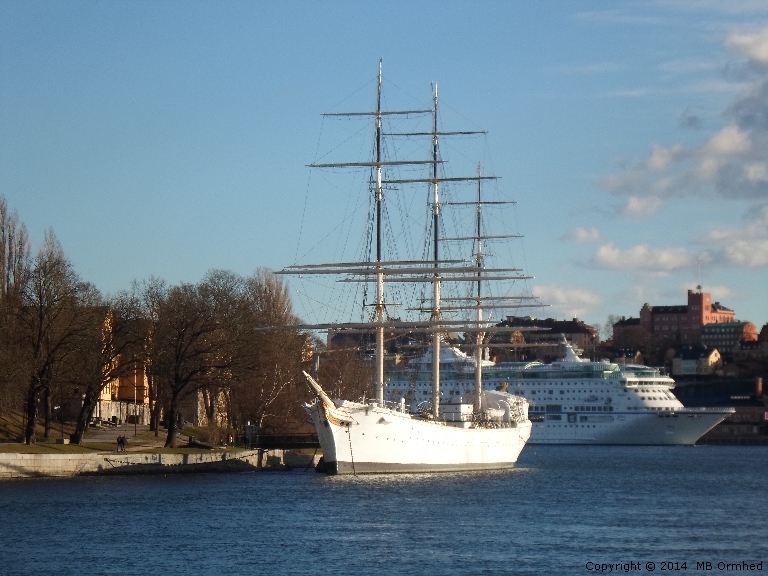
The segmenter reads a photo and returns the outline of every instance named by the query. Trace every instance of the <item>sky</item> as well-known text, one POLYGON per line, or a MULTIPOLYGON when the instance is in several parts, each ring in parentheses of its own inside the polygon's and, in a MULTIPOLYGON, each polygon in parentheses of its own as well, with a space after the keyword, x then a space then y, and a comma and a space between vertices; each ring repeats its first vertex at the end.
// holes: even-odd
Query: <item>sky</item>
MULTIPOLYGON (((488 130, 481 143, 483 167, 500 176, 492 190, 517 202, 510 220, 520 234, 521 264, 532 277, 530 291, 551 306, 531 314, 603 325, 609 315, 636 317, 642 305, 686 304, 686 291, 699 284, 717 300, 760 328, 768 319, 768 3, 754 0, 570 1, 197 2, 0 1, 0 192, 27 226, 35 250, 51 227, 78 273, 108 295, 155 275, 171 283, 199 281, 209 269, 225 269, 246 275, 261 267, 278 270, 304 256, 330 257, 305 246, 343 215, 341 190, 306 167, 310 162, 351 160, 322 149, 334 127, 321 113, 367 109, 373 104, 378 60, 383 59, 387 105, 430 104, 431 82, 438 82, 441 106, 464 128, 488 130)), ((314 299, 303 285, 294 289, 298 314, 310 320, 314 299)))

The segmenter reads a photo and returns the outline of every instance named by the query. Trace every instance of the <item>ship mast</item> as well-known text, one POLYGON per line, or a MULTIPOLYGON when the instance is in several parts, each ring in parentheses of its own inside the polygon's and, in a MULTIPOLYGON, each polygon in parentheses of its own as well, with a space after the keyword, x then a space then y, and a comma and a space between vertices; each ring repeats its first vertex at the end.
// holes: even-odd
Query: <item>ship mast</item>
POLYGON ((384 406, 384 329, 382 325, 384 318, 384 275, 382 271, 382 229, 381 220, 383 193, 381 156, 382 152, 382 126, 381 103, 382 79, 382 61, 380 60, 379 67, 377 92, 376 135, 376 240, 376 266, 377 272, 376 299, 375 312, 377 325, 376 332, 376 398, 379 406, 384 406))
MULTIPOLYGON (((482 270, 483 266, 481 223, 482 206, 481 189, 481 168, 479 162, 478 167, 476 222, 477 245, 476 264, 478 269, 477 276, 477 280, 476 293, 478 305, 477 310, 477 319, 479 327, 483 320, 483 311, 481 305, 482 270)), ((474 408, 476 413, 482 412, 482 346, 485 335, 481 332, 477 332, 475 345, 475 404, 474 408)))
MULTIPOLYGON (((484 201, 482 197, 482 181, 498 178, 493 176, 483 176, 480 163, 477 165, 477 199, 472 202, 444 202, 443 206, 474 206, 476 214, 474 236, 443 238, 444 241, 473 241, 476 247, 474 267, 474 278, 476 285, 473 295, 468 297, 450 298, 444 300, 454 302, 474 302, 470 305, 450 305, 441 309, 451 311, 472 310, 476 311, 475 329, 466 332, 474 333, 471 339, 475 364, 474 384, 475 388, 474 409, 477 414, 482 411, 482 369, 484 342, 488 332, 497 332, 498 328, 488 329, 488 321, 483 316, 485 309, 498 309, 532 307, 541 307, 541 303, 523 304, 524 300, 539 301, 536 296, 504 296, 500 297, 484 296, 482 290, 482 282, 502 279, 511 280, 521 280, 530 279, 530 276, 508 276, 504 278, 489 274, 497 271, 485 268, 484 241, 519 238, 520 234, 484 235, 482 228, 482 213, 484 205, 505 205, 514 204, 514 201, 484 201)), ((519 271, 519 269, 500 269, 507 271, 519 271)))
MULTIPOLYGON (((433 131, 432 135, 433 147, 433 163, 432 167, 433 187, 433 218, 434 250, 433 257, 435 268, 433 284, 433 305, 432 320, 437 323, 440 319, 441 293, 440 295, 441 284, 439 270, 439 217, 440 213, 439 200, 439 186, 437 170, 438 164, 438 89, 436 82, 434 88, 433 115, 433 131)), ((438 419, 440 415, 440 354, 441 334, 436 330, 432 335, 432 400, 433 418, 438 419)))
POLYGON ((354 112, 328 113, 323 116, 374 116, 376 131, 375 144, 375 159, 371 162, 353 162, 310 164, 311 168, 333 168, 344 167, 348 168, 369 167, 375 169, 375 201, 376 253, 374 262, 333 264, 307 268, 300 266, 287 268, 283 273, 356 274, 370 275, 374 274, 376 285, 375 314, 375 337, 376 341, 375 362, 376 367, 375 378, 375 390, 377 405, 384 406, 384 351, 385 299, 384 280, 388 266, 394 264, 396 268, 412 265, 412 262, 384 262, 382 255, 382 208, 384 197, 382 171, 384 166, 394 166, 435 164, 435 159, 427 160, 382 161, 382 118, 386 115, 406 115, 424 114, 432 111, 425 110, 382 111, 381 105, 382 87, 382 60, 380 60, 377 81, 377 97, 376 110, 372 112, 354 112), (360 268, 356 271, 348 266, 360 268))
MULTIPOLYGON (((479 169, 476 176, 438 177, 440 136, 455 136, 481 134, 485 131, 462 131, 440 132, 438 128, 438 88, 435 82, 432 109, 382 111, 382 63, 380 59, 377 80, 377 98, 375 111, 327 113, 323 116, 372 117, 375 122, 375 148, 373 161, 360 162, 312 163, 311 168, 372 168, 369 192, 373 191, 375 203, 375 256, 370 261, 290 266, 277 273, 302 275, 321 274, 346 276, 338 282, 376 283, 373 323, 343 323, 304 325, 292 327, 313 330, 336 330, 369 334, 372 328, 375 332, 375 396, 377 404, 383 407, 385 403, 384 361, 385 357, 385 330, 430 334, 432 338, 432 412, 435 419, 440 418, 440 352, 442 335, 449 326, 460 327, 466 333, 476 333, 476 378, 480 378, 483 338, 488 329, 483 319, 482 302, 490 299, 503 301, 489 307, 506 307, 508 298, 481 297, 480 281, 526 279, 517 268, 486 269, 483 262, 480 216, 481 204, 480 181, 498 178, 494 176, 482 176, 479 169), (383 254, 383 239, 384 185, 428 182, 432 187, 433 252, 431 261, 386 261, 383 254), (478 181, 478 202, 450 202, 442 204, 477 205, 477 235, 469 238, 440 238, 440 223, 441 209, 439 183, 469 181, 478 181), (428 322, 404 322, 386 318, 385 281, 400 283, 433 283, 433 299, 428 322), (421 160, 383 160, 383 141, 383 137, 430 137, 432 141, 432 158, 421 160), (394 115, 410 115, 432 114, 431 131, 383 133, 383 117, 394 115), (477 295, 472 306, 442 305, 441 288, 443 282, 477 282, 477 295), (456 260, 440 260, 440 241, 471 239, 478 241, 477 261, 472 263, 456 260), (431 166, 431 175, 426 178, 391 179, 384 176, 384 167, 431 166), (453 320, 441 318, 444 311, 477 309, 477 320, 453 320)), ((476 383, 478 403, 481 395, 481 385, 476 383)), ((445 301, 465 301, 467 298, 449 298, 445 301)), ((484 238, 505 238, 511 236, 503 235, 484 238)), ((491 202, 491 204, 503 204, 507 202, 491 202)))

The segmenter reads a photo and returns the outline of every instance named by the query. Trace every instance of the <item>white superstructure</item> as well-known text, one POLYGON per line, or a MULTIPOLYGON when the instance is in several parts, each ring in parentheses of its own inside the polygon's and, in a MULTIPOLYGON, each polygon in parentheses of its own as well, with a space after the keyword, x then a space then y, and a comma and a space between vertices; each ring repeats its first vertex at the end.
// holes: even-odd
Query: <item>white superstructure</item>
MULTIPOLYGON (((530 444, 632 444, 655 445, 692 445, 704 434, 734 412, 734 408, 687 408, 673 395, 674 380, 657 369, 645 366, 586 361, 580 358, 571 345, 565 341, 565 360, 546 364, 539 362, 509 362, 483 366, 484 386, 491 389, 500 389, 531 402, 530 413, 533 424, 530 444)), ((430 353, 410 364, 409 370, 392 375, 388 382, 388 396, 404 398, 416 405, 425 399, 422 383, 424 370, 431 365, 430 353)), ((475 362, 458 350, 441 355, 442 373, 453 375, 444 379, 444 388, 448 394, 461 395, 471 391, 475 362)))

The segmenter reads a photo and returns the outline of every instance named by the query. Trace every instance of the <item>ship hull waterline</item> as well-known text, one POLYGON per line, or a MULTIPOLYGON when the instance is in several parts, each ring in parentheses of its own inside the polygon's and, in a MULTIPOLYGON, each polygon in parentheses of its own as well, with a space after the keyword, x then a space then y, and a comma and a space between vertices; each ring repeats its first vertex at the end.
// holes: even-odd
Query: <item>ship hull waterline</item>
POLYGON ((533 445, 548 444, 630 445, 653 445, 692 446, 705 434, 734 412, 733 408, 715 409, 694 409, 681 409, 673 413, 667 412, 644 414, 618 414, 610 417, 612 422, 588 424, 555 424, 544 422, 534 422, 529 443, 533 445))
POLYGON ((531 432, 530 421, 516 423, 513 427, 491 428, 462 428, 420 419, 397 411, 370 405, 362 405, 346 412, 351 418, 351 422, 340 421, 324 410, 321 401, 306 407, 318 433, 327 474, 421 473, 496 470, 513 468, 531 432))

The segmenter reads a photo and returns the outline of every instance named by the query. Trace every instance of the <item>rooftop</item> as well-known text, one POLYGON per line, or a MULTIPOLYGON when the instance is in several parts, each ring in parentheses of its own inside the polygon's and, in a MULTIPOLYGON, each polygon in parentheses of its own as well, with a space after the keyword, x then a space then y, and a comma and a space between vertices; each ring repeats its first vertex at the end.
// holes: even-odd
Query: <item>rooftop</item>
POLYGON ((744 321, 738 321, 734 322, 729 322, 705 324, 702 328, 702 335, 717 333, 743 333, 744 327, 751 323, 744 321))

